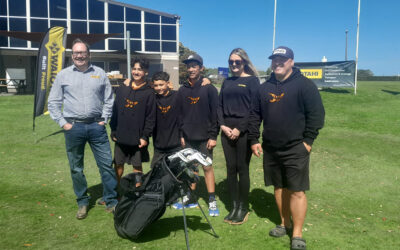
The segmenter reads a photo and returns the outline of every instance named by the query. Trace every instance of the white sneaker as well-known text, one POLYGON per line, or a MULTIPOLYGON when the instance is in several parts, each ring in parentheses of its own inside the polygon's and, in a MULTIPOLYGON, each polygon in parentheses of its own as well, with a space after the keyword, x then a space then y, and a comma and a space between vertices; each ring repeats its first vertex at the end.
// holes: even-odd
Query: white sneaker
POLYGON ((172 206, 174 209, 178 209, 179 210, 183 208, 183 206, 186 208, 194 208, 198 207, 198 203, 195 201, 191 201, 187 195, 183 196, 183 205, 182 202, 177 202, 172 205, 172 206))
POLYGON ((210 202, 209 203, 209 216, 215 217, 220 215, 220 214, 219 210, 217 206, 217 202, 218 201, 214 200, 210 202))

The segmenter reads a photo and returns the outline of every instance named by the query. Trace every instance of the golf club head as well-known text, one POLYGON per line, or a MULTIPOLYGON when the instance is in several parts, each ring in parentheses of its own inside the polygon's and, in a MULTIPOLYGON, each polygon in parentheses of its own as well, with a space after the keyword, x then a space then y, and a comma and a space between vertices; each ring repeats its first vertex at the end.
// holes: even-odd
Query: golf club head
POLYGON ((177 159, 188 164, 192 164, 197 163, 205 167, 210 166, 212 165, 212 161, 211 158, 210 158, 196 150, 191 148, 185 148, 168 157, 168 158, 171 162, 177 159))

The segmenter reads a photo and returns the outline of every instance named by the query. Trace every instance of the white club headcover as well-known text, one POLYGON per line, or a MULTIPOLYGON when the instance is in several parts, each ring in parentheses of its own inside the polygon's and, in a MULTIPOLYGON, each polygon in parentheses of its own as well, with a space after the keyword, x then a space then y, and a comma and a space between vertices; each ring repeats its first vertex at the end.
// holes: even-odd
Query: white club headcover
POLYGON ((170 156, 167 158, 171 161, 175 160, 173 159, 178 159, 186 163, 198 163, 205 167, 213 165, 212 164, 212 160, 208 157, 196 150, 191 148, 185 148, 170 156))

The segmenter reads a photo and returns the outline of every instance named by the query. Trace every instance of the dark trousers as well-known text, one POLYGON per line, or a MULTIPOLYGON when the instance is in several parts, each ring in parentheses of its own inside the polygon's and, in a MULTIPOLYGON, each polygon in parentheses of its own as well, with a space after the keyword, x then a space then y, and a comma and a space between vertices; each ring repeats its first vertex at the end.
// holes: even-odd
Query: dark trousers
POLYGON ((247 205, 248 201, 250 185, 249 170, 249 164, 251 157, 251 150, 250 145, 247 138, 247 133, 241 134, 237 140, 231 140, 222 132, 221 140, 226 161, 227 171, 227 177, 228 189, 231 195, 232 201, 240 201, 247 205))

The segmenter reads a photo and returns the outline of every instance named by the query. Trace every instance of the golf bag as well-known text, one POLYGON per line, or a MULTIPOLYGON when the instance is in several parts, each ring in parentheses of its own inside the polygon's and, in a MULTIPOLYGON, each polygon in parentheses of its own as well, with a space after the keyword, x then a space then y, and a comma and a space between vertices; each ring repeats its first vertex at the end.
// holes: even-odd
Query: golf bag
POLYGON ((171 204, 188 191, 190 184, 198 182, 199 178, 194 172, 198 172, 198 166, 211 166, 212 160, 199 152, 190 148, 186 148, 170 156, 165 157, 154 165, 153 169, 143 176, 136 173, 132 173, 122 178, 120 184, 122 191, 122 197, 115 210, 114 217, 114 224, 118 235, 123 238, 134 239, 138 238, 143 229, 161 217, 165 212, 166 206, 171 204), (137 182, 143 183, 140 187, 136 187, 137 182))

